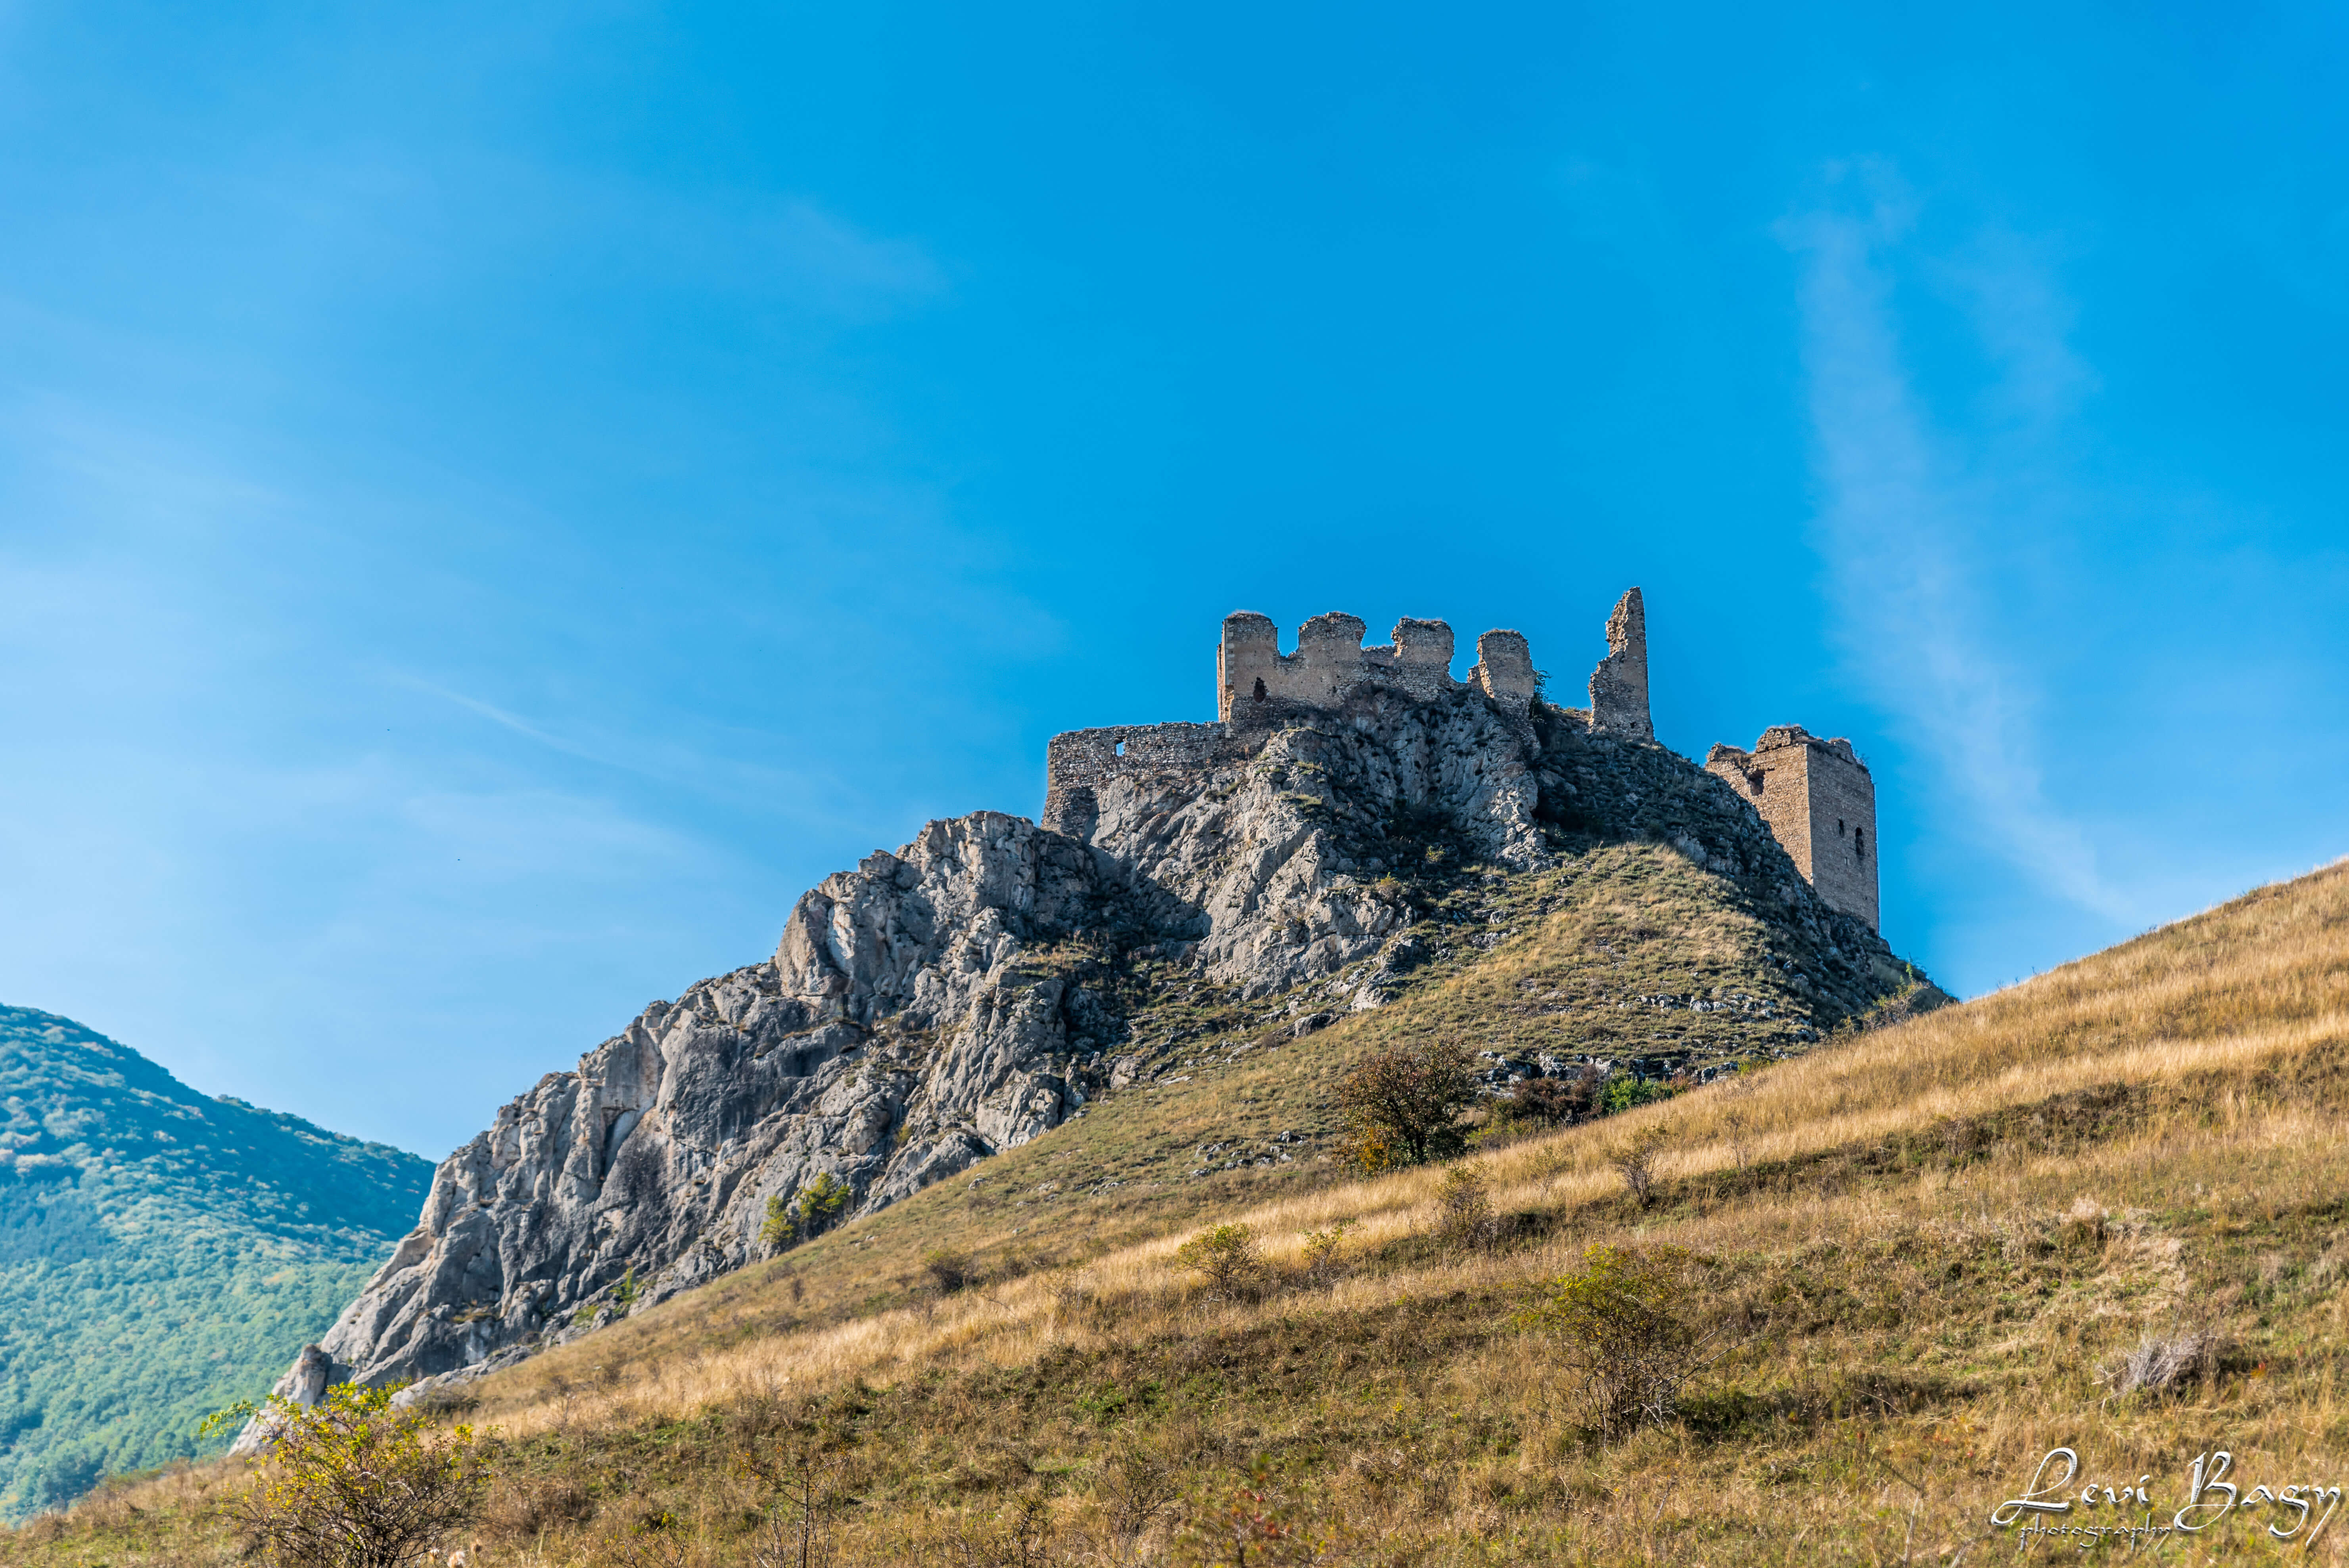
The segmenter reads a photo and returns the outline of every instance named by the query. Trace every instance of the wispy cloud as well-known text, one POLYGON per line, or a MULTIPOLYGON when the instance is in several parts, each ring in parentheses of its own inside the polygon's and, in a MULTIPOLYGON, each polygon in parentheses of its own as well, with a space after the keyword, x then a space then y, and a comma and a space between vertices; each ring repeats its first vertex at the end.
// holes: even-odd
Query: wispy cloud
POLYGON ((626 763, 561 736, 492 704, 409 676, 395 674, 389 677, 393 683, 438 697, 559 752, 600 764, 636 770, 626 763))
MULTIPOLYGON (((1799 305, 1820 501, 1816 532, 1841 629, 1857 671, 1931 758, 1988 843, 2050 892, 2120 923, 2139 919, 2134 902, 2105 876, 2086 833, 2045 797, 2033 719, 2036 693, 2021 662, 2004 655, 1984 584, 1992 493, 1961 439, 1934 425, 1904 364, 1890 262, 1913 232, 1917 207, 1889 166, 1864 161, 1830 170, 1831 200, 1781 224, 1780 239, 1800 259, 1799 305)), ((2064 416, 2094 377, 2063 340, 2069 315, 2052 283, 2021 246, 1978 246, 1964 276, 1984 351, 2000 368, 2001 398, 2011 422, 2034 438, 2064 416)))

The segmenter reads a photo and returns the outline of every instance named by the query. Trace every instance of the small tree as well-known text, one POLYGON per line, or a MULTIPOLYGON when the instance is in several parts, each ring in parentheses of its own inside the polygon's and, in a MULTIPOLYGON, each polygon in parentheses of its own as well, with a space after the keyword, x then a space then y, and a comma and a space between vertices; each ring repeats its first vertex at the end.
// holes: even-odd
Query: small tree
POLYGON ((1549 1281, 1544 1299, 1524 1315, 1526 1326, 1556 1334, 1593 1429, 1607 1436, 1671 1420, 1676 1410, 1678 1392, 1688 1379, 1717 1357, 1717 1328, 1701 1328, 1689 1319, 1695 1294, 1691 1281, 1698 1261, 1684 1249, 1665 1245, 1644 1248, 1595 1244, 1585 1251, 1582 1269, 1549 1281))
POLYGON ((759 1240, 771 1254, 789 1249, 797 1237, 797 1221, 785 1200, 779 1195, 770 1194, 765 1202, 763 1221, 759 1231, 759 1240))
POLYGON ((1237 1299, 1251 1292, 1260 1278, 1263 1265, 1256 1247, 1253 1233, 1246 1224, 1230 1223, 1215 1226, 1197 1234, 1176 1249, 1172 1261, 1176 1267, 1197 1273, 1208 1280, 1211 1295, 1223 1299, 1237 1299))
POLYGON ((827 1230, 845 1209, 854 1191, 849 1183, 827 1172, 818 1172, 802 1185, 789 1204, 778 1195, 768 1196, 759 1238, 771 1253, 781 1253, 800 1242, 809 1240, 827 1230))
POLYGON ((623 1278, 615 1288, 613 1299, 618 1315, 624 1316, 629 1314, 642 1296, 643 1287, 636 1279, 632 1264, 626 1269, 623 1278))
POLYGON ((1340 1091, 1340 1103, 1352 1133, 1356 1161, 1372 1172, 1392 1164, 1417 1164, 1458 1152, 1465 1144, 1464 1130, 1456 1125, 1458 1114, 1476 1100, 1477 1089, 1470 1052, 1455 1042, 1431 1040, 1406 1044, 1366 1057, 1348 1076, 1340 1091))
POLYGON ((461 1425, 433 1434, 425 1410, 394 1408, 391 1389, 334 1386, 316 1405, 304 1406, 274 1394, 260 1406, 243 1401, 206 1421, 206 1430, 243 1419, 259 1418, 274 1440, 257 1485, 222 1506, 222 1514, 239 1527, 266 1559, 285 1568, 394 1568, 421 1556, 467 1520, 488 1480, 471 1428, 461 1425))
POLYGON ((751 1556, 758 1568, 823 1568, 833 1561, 825 1523, 838 1489, 843 1461, 831 1452, 833 1435, 804 1420, 790 1424, 775 1441, 746 1443, 734 1451, 735 1469, 767 1494, 755 1525, 751 1556))
POLYGON ((844 1211, 851 1194, 850 1184, 829 1173, 820 1171, 800 1189, 795 1205, 800 1233, 807 1238, 819 1234, 830 1226, 844 1211))

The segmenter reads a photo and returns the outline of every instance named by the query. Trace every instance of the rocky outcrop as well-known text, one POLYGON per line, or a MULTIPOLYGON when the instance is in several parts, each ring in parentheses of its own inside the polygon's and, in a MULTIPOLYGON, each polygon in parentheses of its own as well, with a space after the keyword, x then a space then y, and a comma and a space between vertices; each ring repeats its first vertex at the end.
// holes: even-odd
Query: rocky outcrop
MULTIPOLYGON (((1808 892, 1746 805, 1709 775, 1659 748, 1593 732, 1588 717, 1464 683, 1423 692, 1366 682, 1334 705, 1266 727, 1192 727, 1157 748, 1112 744, 1055 810, 1062 832, 996 812, 931 823, 897 853, 876 853, 801 897, 771 957, 655 1003, 569 1071, 548 1075, 439 1168, 418 1225, 320 1343, 336 1376, 369 1381, 457 1379, 592 1328, 633 1300, 656 1301, 752 1260, 771 1212, 823 1181, 846 1189, 845 1214, 874 1211, 1048 1130, 1137 1072, 1110 976, 1133 954, 1175 961, 1185 976, 1257 997, 1326 981, 1350 990, 1296 1010, 1316 1027, 1344 1006, 1376 1006, 1427 954, 1406 928, 1413 869, 1448 854, 1523 872, 1542 867, 1578 834, 1680 835, 1692 857, 1794 901, 1808 892)), ((1865 990, 1867 955, 1854 948, 1851 985, 1865 990)))
POLYGON ((1149 948, 1252 996, 1282 990, 1373 954, 1409 918, 1388 872, 1391 824, 1411 816, 1440 818, 1485 857, 1524 868, 1544 861, 1530 726, 1475 690, 1430 701, 1372 690, 1317 723, 1256 735, 1202 767, 1120 777, 1103 788, 1087 836, 1056 833, 996 812, 932 823, 896 854, 877 853, 806 893, 791 913, 773 956, 654 1004, 568 1072, 550 1074, 439 1168, 418 1225, 320 1343, 339 1375, 372 1382, 433 1377, 486 1364, 508 1346, 587 1332, 624 1295, 656 1301, 758 1256, 771 1199, 788 1204, 820 1175, 847 1186, 850 1213, 883 1207, 1058 1124, 1107 1086, 1123 1026, 1099 985, 1100 956, 1149 948))
POLYGON ((1548 861, 1538 822, 1534 731, 1482 694, 1462 689, 1425 702, 1391 689, 1371 689, 1307 723, 1276 730, 1208 769, 1124 772, 1098 786, 1089 842, 1197 912, 1204 924, 1196 958, 1204 977, 1258 997, 1328 975, 1377 951, 1408 919, 1391 876, 1401 855, 1420 852, 1399 825, 1438 820, 1475 857, 1524 871, 1548 861))

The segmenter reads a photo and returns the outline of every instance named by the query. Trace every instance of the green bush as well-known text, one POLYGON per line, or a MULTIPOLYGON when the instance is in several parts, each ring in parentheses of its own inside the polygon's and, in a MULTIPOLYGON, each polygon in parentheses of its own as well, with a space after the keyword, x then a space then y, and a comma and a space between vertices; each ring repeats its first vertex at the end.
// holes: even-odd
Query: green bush
POLYGON ((1547 1282, 1543 1299, 1523 1316, 1526 1326, 1554 1335, 1561 1344, 1563 1360, 1594 1430, 1610 1436, 1673 1419, 1681 1387, 1717 1356, 1718 1328, 1700 1327, 1692 1319, 1698 1300, 1694 1278, 1701 1265, 1694 1254, 1676 1246, 1593 1245, 1585 1250, 1582 1268, 1547 1282))
POLYGON ((469 1519, 488 1481, 472 1429, 462 1424, 438 1434, 428 1432, 429 1412, 392 1407, 392 1390, 344 1384, 332 1387, 318 1405, 305 1407, 274 1395, 259 1407, 243 1401, 209 1419, 206 1427, 224 1429, 257 1416, 274 1435, 261 1484, 241 1493, 221 1509, 268 1561, 292 1568, 394 1568, 422 1557, 469 1519))
POLYGON ((1201 1274, 1208 1282, 1211 1295, 1228 1300, 1239 1300, 1253 1293, 1262 1277, 1263 1267, 1251 1230, 1246 1224, 1229 1223, 1211 1227, 1179 1246, 1171 1259, 1174 1266, 1201 1274))
POLYGON ((1610 1078, 1606 1084, 1602 1102, 1605 1114, 1613 1114, 1670 1098, 1677 1091, 1667 1083, 1660 1080, 1643 1080, 1628 1074, 1619 1074, 1610 1078))

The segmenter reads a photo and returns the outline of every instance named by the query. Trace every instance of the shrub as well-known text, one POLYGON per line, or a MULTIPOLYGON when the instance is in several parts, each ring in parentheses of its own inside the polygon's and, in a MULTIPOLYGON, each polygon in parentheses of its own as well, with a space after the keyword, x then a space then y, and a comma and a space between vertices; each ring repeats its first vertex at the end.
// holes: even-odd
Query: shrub
POLYGON ((1303 1254, 1309 1282, 1317 1284, 1324 1282, 1335 1272, 1337 1257, 1346 1236, 1357 1223, 1352 1219, 1342 1217, 1334 1221, 1328 1229, 1303 1233, 1303 1254))
POLYGON ((1594 1115, 1599 1108, 1601 1081, 1597 1070, 1587 1068, 1574 1078, 1532 1078, 1521 1079, 1496 1109, 1498 1116, 1506 1121, 1550 1127, 1570 1124, 1594 1115))
POLYGON ((1601 1109, 1604 1114, 1614 1114, 1669 1098, 1676 1091, 1671 1086, 1661 1081, 1644 1080, 1625 1073, 1609 1078, 1604 1087, 1601 1109))
POLYGON ((812 1239, 828 1228, 843 1212, 854 1191, 847 1182, 827 1172, 818 1172, 800 1188, 794 1199, 787 1205, 780 1196, 769 1196, 759 1238, 771 1253, 781 1252, 799 1242, 812 1239))
POLYGON ((1229 1494, 1222 1502, 1197 1507, 1175 1536, 1174 1561, 1183 1568, 1304 1568, 1330 1560, 1340 1544, 1336 1529, 1311 1517, 1294 1501, 1273 1491, 1261 1470, 1252 1477, 1251 1484, 1229 1494))
POLYGON ((1475 1101, 1477 1090, 1472 1058, 1465 1047, 1452 1042, 1432 1040, 1403 1045, 1370 1055, 1348 1075, 1340 1090, 1340 1102, 1350 1129, 1354 1157, 1365 1171, 1373 1172, 1392 1164, 1416 1164, 1456 1153, 1465 1145, 1464 1130, 1456 1124, 1459 1113, 1475 1101))
POLYGON ((1497 1229, 1485 1179, 1463 1164, 1447 1170, 1438 1192, 1440 1233, 1444 1239, 1455 1246, 1481 1248, 1490 1246, 1496 1238, 1497 1229))
POLYGON ((333 1387, 317 1405, 305 1407, 274 1394, 260 1408, 244 1401, 206 1422, 207 1429, 243 1418, 262 1419, 274 1438, 262 1481, 222 1510, 267 1560, 292 1568, 389 1568, 422 1556, 471 1515, 488 1480, 471 1428, 460 1425, 434 1435, 424 1411, 392 1408, 392 1390, 344 1384, 333 1387))
POLYGON ((1547 1282, 1545 1298, 1525 1315, 1526 1326, 1554 1333, 1564 1346, 1564 1359, 1594 1429, 1606 1436, 1671 1420, 1682 1384, 1714 1359, 1717 1330, 1698 1327, 1688 1316, 1696 1301, 1692 1278, 1698 1263, 1692 1254, 1676 1246, 1593 1245, 1585 1251, 1582 1269, 1547 1282))
POLYGON ((1040 1494, 1030 1493, 1019 1500, 996 1519, 992 1528, 982 1526, 957 1530, 952 1537, 962 1568, 1047 1568, 1054 1560, 1053 1545, 1057 1529, 1050 1503, 1040 1494))
POLYGON ((1207 1280, 1212 1296, 1228 1300, 1239 1299, 1251 1293, 1260 1279, 1263 1267, 1251 1230, 1244 1224, 1229 1223, 1210 1227, 1177 1247, 1172 1261, 1175 1266, 1201 1274, 1207 1280))
POLYGON ((920 1263, 927 1287, 939 1295, 955 1294, 971 1284, 978 1275, 977 1268, 969 1253, 952 1248, 936 1248, 925 1253, 920 1263))
POLYGON ((1648 1204, 1656 1175, 1659 1157, 1670 1136, 1669 1130, 1658 1124, 1642 1130, 1609 1148, 1606 1158, 1620 1175, 1629 1192, 1642 1209, 1648 1204))

